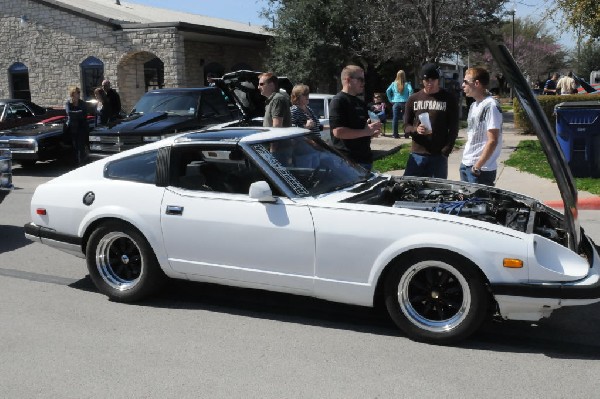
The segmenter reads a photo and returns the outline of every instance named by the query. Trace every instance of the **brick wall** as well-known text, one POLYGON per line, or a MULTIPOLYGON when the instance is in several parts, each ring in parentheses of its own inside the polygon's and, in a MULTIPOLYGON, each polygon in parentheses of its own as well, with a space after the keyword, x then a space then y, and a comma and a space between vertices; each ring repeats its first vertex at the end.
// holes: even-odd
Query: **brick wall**
POLYGON ((0 37, 8 39, 9 43, 0 47, 0 70, 4 72, 0 77, 0 98, 11 98, 8 69, 14 62, 21 62, 28 67, 32 101, 44 106, 63 106, 67 96, 67 88, 72 85, 82 86, 80 64, 91 55, 104 62, 104 76, 111 80, 113 87, 120 93, 124 110, 129 111, 145 90, 143 63, 157 57, 164 63, 164 87, 186 87, 202 86, 204 79, 203 65, 216 61, 224 66, 226 71, 237 63, 244 62, 258 69, 262 67, 262 54, 265 50, 265 45, 259 42, 254 47, 228 44, 217 44, 184 39, 183 34, 175 28, 114 30, 112 26, 93 21, 85 17, 32 2, 9 0, 0 0, 0 37), (20 22, 21 15, 26 15, 28 22, 24 27, 20 22))

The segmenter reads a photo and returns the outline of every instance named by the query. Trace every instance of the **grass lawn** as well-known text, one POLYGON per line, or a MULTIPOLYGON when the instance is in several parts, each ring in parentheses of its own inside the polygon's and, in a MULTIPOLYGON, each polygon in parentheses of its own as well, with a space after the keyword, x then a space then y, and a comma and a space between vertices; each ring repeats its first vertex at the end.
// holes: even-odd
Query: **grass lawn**
MULTIPOLYGON (((383 173, 393 170, 405 169, 410 152, 411 144, 408 142, 401 145, 399 150, 383 158, 374 161, 372 169, 383 173)), ((455 142, 455 148, 459 148, 464 145, 465 141, 460 139, 455 142)))
MULTIPOLYGON (((505 163, 507 165, 515 168, 521 171, 533 174, 540 177, 555 180, 545 155, 538 140, 525 140, 520 142, 516 149, 505 163)), ((600 195, 600 179, 596 178, 575 178, 575 182, 578 190, 587 191, 593 194, 600 195)))

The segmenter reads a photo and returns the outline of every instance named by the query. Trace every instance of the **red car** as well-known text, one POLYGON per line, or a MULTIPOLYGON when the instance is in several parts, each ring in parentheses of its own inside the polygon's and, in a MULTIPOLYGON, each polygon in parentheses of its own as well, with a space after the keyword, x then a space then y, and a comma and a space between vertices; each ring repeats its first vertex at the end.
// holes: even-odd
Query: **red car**
POLYGON ((48 118, 55 116, 62 116, 66 115, 64 109, 44 108, 26 100, 16 99, 0 99, 0 130, 8 129, 14 127, 36 123, 48 118))

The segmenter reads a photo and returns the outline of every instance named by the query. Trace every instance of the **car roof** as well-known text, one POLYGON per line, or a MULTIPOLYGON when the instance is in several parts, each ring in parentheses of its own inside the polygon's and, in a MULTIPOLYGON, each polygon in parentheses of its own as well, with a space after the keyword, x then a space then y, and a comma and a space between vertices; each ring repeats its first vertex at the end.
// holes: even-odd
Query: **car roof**
POLYGON ((305 135, 309 133, 306 129, 298 128, 287 128, 251 127, 247 128, 239 127, 230 127, 232 128, 210 129, 181 135, 176 137, 174 144, 187 144, 193 142, 219 142, 226 143, 253 142, 278 139, 305 135))
POLYGON ((329 99, 334 97, 334 95, 332 94, 314 93, 310 93, 309 96, 310 99, 329 99))
POLYGON ((148 91, 146 94, 148 94, 175 93, 196 92, 203 91, 216 90, 216 88, 212 87, 200 87, 198 88, 168 88, 156 89, 148 91))

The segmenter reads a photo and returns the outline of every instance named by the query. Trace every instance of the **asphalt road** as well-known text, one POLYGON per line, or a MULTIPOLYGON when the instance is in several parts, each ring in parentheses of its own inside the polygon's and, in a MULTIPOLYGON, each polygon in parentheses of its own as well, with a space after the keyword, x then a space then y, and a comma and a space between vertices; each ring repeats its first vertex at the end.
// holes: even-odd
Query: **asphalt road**
MULTIPOLYGON (((17 187, 0 206, 0 398, 384 398, 509 397, 584 398, 597 397, 600 386, 600 305, 562 309, 538 323, 489 321, 481 332, 457 347, 440 347, 413 342, 402 335, 382 312, 295 296, 175 281, 160 297, 135 305, 113 303, 97 292, 88 277, 84 260, 26 240, 21 226, 29 220, 29 201, 36 185, 68 169, 61 165, 41 165, 28 170, 15 169, 14 182, 17 187)), ((600 236, 595 214, 588 215, 597 242, 600 236)))

